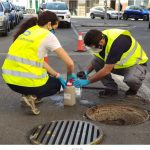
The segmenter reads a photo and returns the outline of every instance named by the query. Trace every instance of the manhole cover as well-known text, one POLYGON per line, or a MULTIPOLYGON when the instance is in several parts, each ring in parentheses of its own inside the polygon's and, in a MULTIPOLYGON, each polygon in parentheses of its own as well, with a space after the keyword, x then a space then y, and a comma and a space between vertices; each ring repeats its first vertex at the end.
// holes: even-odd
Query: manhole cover
POLYGON ((67 145, 71 145, 90 144, 98 144, 101 142, 103 135, 103 133, 100 128, 91 123, 83 121, 73 120, 65 121, 67 120, 60 120, 58 121, 53 121, 49 123, 41 125, 40 125, 32 130, 31 133, 30 137, 29 137, 32 144, 36 144, 55 145, 61 145, 59 144, 67 145))
POLYGON ((129 105, 123 104, 106 104, 104 105, 99 105, 92 107, 88 109, 87 110, 85 114, 87 118, 88 118, 92 120, 101 122, 107 124, 122 125, 126 125, 139 124, 144 122, 148 120, 149 119, 149 115, 147 111, 143 109, 136 106, 129 105))

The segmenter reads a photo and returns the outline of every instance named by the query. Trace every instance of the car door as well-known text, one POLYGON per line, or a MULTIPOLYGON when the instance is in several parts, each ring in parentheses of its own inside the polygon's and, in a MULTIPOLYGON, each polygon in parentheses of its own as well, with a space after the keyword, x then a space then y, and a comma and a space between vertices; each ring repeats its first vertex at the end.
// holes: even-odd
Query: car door
POLYGON ((136 6, 134 8, 135 12, 134 10, 134 17, 135 19, 142 18, 142 9, 140 7, 136 6))
POLYGON ((97 13, 98 17, 104 17, 104 9, 100 7, 98 7, 97 9, 98 11, 98 15, 97 13))
POLYGON ((92 12, 95 16, 96 17, 100 17, 100 14, 99 7, 95 7, 93 10, 93 12, 92 12))
POLYGON ((136 7, 133 6, 129 7, 128 12, 129 18, 134 18, 135 14, 135 8, 136 7))

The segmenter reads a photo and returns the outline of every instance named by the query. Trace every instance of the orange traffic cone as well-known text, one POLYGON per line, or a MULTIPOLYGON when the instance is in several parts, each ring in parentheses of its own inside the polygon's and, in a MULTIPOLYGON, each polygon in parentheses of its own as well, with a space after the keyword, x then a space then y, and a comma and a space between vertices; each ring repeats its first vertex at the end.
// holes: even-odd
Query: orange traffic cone
POLYGON ((47 64, 48 62, 48 57, 47 53, 44 57, 44 60, 47 64))
POLYGON ((83 33, 81 32, 79 32, 78 40, 77 47, 76 53, 77 52, 85 52, 86 51, 84 47, 83 37, 83 33))

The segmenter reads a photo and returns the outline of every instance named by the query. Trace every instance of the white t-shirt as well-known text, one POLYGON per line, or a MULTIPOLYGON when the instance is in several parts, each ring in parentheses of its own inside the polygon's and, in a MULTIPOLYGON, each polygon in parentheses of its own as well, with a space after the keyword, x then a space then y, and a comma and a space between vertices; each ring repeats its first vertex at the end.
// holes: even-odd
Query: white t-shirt
POLYGON ((50 32, 48 35, 42 42, 38 49, 38 56, 40 59, 47 55, 48 51, 51 51, 52 52, 56 50, 57 49, 62 47, 56 36, 52 33, 50 32))

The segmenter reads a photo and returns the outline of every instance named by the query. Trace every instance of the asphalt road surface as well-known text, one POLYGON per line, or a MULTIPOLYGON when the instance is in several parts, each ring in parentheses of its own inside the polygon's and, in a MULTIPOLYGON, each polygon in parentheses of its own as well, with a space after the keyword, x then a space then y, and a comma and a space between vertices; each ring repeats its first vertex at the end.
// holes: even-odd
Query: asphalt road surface
MULTIPOLYGON (((40 111, 41 109, 41 114, 38 116, 27 115, 24 110, 20 105, 20 99, 21 95, 11 91, 3 81, 1 75, 0 78, 0 137, 0 144, 30 144, 29 139, 30 131, 36 126, 40 124, 44 124, 53 120, 66 120, 70 119, 90 121, 83 117, 85 112, 88 107, 85 105, 81 105, 78 100, 76 106, 70 107, 64 107, 61 105, 57 105, 53 103, 52 98, 48 97, 44 99, 44 103, 39 106, 40 111)), ((102 24, 104 20, 98 19, 93 20, 85 18, 73 18, 72 21, 72 29, 58 29, 56 34, 60 41, 62 45, 72 58, 74 61, 76 66, 75 71, 84 70, 92 58, 92 57, 88 52, 80 53, 75 52, 77 46, 78 32, 82 32, 85 34, 89 29, 94 28, 102 30, 108 28, 112 28, 112 26, 102 26, 98 27, 97 24, 102 24), (90 24, 97 26, 96 27, 90 26, 84 26, 90 24)), ((100 127, 103 131, 105 135, 102 144, 150 144, 150 120, 142 124, 131 126, 133 125, 125 126, 105 125, 101 123, 92 121, 93 123, 100 127)), ((118 22, 115 20, 111 20, 106 23, 111 24, 124 24, 128 26, 119 26, 119 28, 124 28, 130 30, 133 35, 141 44, 150 57, 149 45, 150 37, 150 29, 148 29, 148 22, 144 21, 122 21, 118 22)), ((134 104, 144 108, 150 110, 150 104, 146 104, 142 101, 133 99, 132 100, 126 99, 121 100, 116 98, 112 98, 102 99, 98 97, 98 90, 83 90, 81 99, 87 100, 89 102, 95 102, 101 104, 116 102, 121 102, 125 103, 134 104)), ((11 31, 7 37, 0 36, 0 66, 2 66, 4 60, 7 54, 8 49, 12 41, 13 34, 14 34, 18 27, 11 31)), ((66 72, 66 68, 55 54, 49 52, 49 62, 57 71, 61 73, 65 76, 66 72)), ((149 91, 150 85, 150 78, 149 74, 150 70, 149 63, 148 64, 148 71, 146 80, 144 82, 144 86, 139 93, 143 96, 150 99, 149 91)), ((115 79, 120 86, 121 90, 126 90, 127 88, 122 82, 122 77, 114 76, 115 79)), ((98 82, 92 85, 98 88, 102 86, 101 82, 98 82)))

